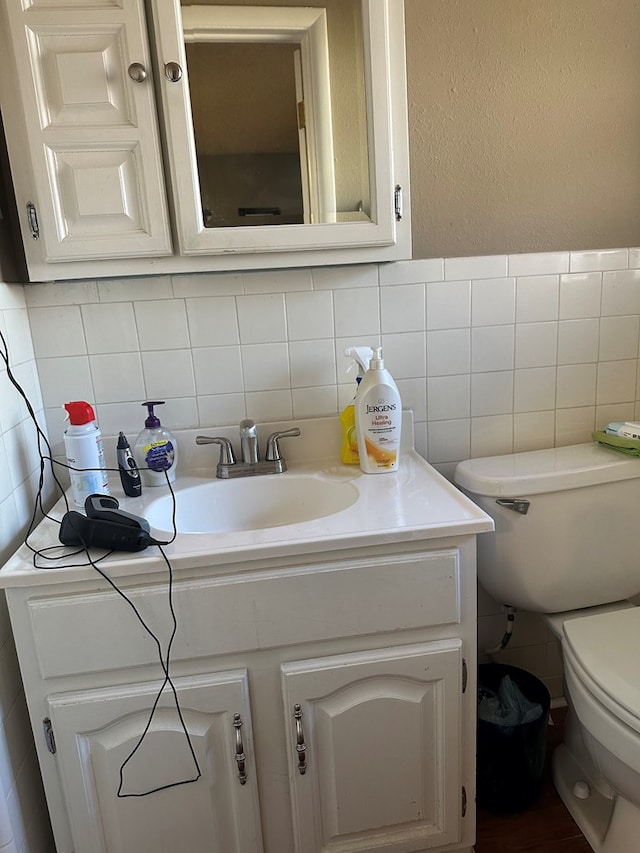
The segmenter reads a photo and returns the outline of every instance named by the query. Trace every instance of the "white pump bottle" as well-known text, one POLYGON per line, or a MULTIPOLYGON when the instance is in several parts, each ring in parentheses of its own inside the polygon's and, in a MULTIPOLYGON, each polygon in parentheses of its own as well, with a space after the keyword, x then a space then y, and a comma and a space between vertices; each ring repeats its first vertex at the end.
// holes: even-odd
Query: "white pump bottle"
POLYGON ((358 388, 355 401, 355 413, 360 467, 364 473, 382 473, 396 471, 399 462, 402 420, 402 404, 397 386, 390 374, 384 367, 381 347, 376 347, 368 369, 358 388))

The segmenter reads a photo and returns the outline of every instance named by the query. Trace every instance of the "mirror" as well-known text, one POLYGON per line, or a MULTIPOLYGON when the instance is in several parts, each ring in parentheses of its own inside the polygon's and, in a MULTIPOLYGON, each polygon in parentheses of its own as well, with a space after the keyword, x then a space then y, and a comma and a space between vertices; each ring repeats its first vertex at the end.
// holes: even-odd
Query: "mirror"
POLYGON ((312 224, 369 218, 368 151, 362 140, 367 138, 361 3, 357 0, 330 1, 323 7, 200 4, 182 7, 182 22, 202 208, 203 224, 205 228, 289 224, 312 224))

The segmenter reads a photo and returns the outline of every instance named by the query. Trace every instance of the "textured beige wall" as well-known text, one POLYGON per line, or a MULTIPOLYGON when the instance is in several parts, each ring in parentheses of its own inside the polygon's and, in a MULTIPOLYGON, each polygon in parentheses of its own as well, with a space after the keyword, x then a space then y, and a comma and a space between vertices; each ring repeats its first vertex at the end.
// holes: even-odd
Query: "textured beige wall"
POLYGON ((406 17, 414 258, 469 255, 640 246, 640 0, 405 0, 406 17))

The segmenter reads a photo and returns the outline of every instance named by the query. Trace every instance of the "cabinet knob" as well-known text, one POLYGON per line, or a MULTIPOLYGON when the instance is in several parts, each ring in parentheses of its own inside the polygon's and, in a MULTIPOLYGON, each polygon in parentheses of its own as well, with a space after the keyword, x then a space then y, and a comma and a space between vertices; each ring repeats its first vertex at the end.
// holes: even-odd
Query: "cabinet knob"
POLYGON ((238 778, 241 785, 246 784, 247 776, 245 770, 245 761, 246 757, 244 751, 242 735, 242 721, 240 713, 234 713, 235 743, 235 759, 237 764, 238 774, 238 778))
POLYGON ((296 750, 298 758, 298 770, 301 776, 306 774, 306 751, 307 747, 305 743, 302 721, 303 713, 300 704, 294 704, 294 714, 296 730, 296 750))
POLYGON ((139 83, 143 82, 147 78, 147 73, 146 69, 144 65, 138 62, 135 62, 130 64, 128 68, 128 75, 134 82, 139 83))
POLYGON ((165 64, 164 69, 166 78, 171 82, 177 82, 181 79, 182 75, 182 70, 179 64, 172 61, 165 64))

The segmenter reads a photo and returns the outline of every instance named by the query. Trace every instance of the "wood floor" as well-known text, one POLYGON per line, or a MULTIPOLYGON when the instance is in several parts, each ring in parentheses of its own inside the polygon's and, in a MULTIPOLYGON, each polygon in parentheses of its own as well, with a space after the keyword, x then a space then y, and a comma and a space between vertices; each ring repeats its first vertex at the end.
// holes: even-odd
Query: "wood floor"
MULTIPOLYGON (((592 853, 592 849, 583 836, 556 792, 550 777, 549 761, 547 761, 544 784, 540 796, 534 805, 524 812, 513 815, 495 815, 478 808, 476 853, 554 853, 592 853)), ((562 738, 562 726, 566 709, 553 709, 551 715, 555 725, 548 727, 548 754, 562 738)))

